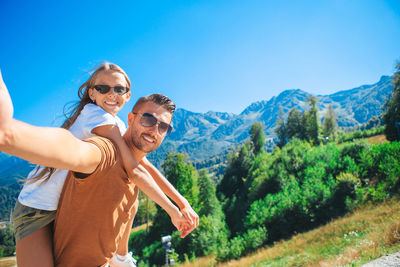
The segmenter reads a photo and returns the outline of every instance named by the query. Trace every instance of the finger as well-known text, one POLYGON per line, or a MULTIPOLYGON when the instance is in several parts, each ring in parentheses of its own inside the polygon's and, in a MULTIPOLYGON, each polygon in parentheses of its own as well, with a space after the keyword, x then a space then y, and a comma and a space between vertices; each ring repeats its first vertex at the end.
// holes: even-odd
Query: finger
POLYGON ((192 219, 192 214, 188 211, 185 209, 182 211, 182 213, 186 219, 191 223, 189 224, 193 224, 194 222, 193 217, 192 219))
POLYGON ((194 225, 195 221, 193 219, 189 218, 190 219, 187 219, 189 225, 194 225))
POLYGON ((181 233, 181 238, 185 238, 190 232, 186 231, 188 230, 183 230, 181 233))
POLYGON ((181 223, 178 228, 178 231, 181 231, 186 228, 184 227, 183 223, 181 223))

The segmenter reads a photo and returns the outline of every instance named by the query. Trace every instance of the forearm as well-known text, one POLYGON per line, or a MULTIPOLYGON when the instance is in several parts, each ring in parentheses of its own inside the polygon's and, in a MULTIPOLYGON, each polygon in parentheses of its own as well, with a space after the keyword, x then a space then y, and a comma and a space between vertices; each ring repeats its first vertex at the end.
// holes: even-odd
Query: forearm
POLYGON ((178 205, 180 209, 182 209, 188 206, 190 206, 188 202, 174 187, 161 173, 158 169, 153 166, 147 159, 148 158, 142 158, 144 159, 140 162, 143 167, 148 171, 153 178, 154 180, 164 193, 169 197, 178 205))
POLYGON ((172 217, 172 216, 176 216, 179 211, 177 207, 173 204, 154 181, 151 177, 147 177, 144 175, 134 175, 131 179, 138 187, 140 189, 156 203, 161 207, 172 217))
POLYGON ((89 173, 93 171, 97 165, 96 161, 100 161, 100 157, 96 157, 91 150, 93 145, 82 141, 76 138, 68 131, 62 128, 42 127, 38 127, 31 125, 12 119, 3 133, 4 135, 0 143, 0 150, 12 155, 19 157, 36 164, 61 169, 66 169, 81 172, 89 173))
POLYGON ((129 176, 132 177, 133 175, 133 169, 137 168, 139 164, 135 157, 133 156, 132 152, 129 148, 126 143, 123 139, 121 135, 118 127, 114 125, 105 125, 94 128, 92 131, 95 134, 111 139, 117 146, 120 151, 124 166, 129 176))

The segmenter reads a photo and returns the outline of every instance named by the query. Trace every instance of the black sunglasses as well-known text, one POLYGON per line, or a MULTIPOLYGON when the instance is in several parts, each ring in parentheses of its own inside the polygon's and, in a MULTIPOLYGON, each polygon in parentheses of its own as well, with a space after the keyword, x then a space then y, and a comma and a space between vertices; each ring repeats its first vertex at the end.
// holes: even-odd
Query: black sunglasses
POLYGON ((170 134, 172 130, 172 126, 169 124, 158 120, 156 117, 149 113, 141 113, 143 114, 132 112, 133 114, 137 114, 141 116, 140 121, 141 125, 145 127, 151 127, 157 124, 158 124, 158 131, 160 135, 168 135, 170 134))
POLYGON ((120 95, 123 95, 129 91, 130 89, 131 88, 122 86, 118 86, 110 87, 112 86, 106 85, 95 85, 94 87, 99 93, 104 94, 108 93, 111 89, 112 88, 114 89, 114 92, 120 95))

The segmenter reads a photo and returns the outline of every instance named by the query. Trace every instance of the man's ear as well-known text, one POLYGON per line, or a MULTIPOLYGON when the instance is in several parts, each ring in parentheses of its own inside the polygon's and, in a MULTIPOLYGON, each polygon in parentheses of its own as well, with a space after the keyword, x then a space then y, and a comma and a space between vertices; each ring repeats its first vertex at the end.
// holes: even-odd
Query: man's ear
POLYGON ((131 126, 133 124, 135 113, 134 115, 131 111, 128 115, 128 126, 131 126))

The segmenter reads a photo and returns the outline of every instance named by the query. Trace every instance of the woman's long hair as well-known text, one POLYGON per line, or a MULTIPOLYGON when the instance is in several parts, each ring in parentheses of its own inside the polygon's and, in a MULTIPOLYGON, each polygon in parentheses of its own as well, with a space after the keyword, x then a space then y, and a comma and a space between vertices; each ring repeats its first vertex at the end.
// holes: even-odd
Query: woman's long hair
MULTIPOLYGON (((105 62, 95 69, 87 81, 80 86, 78 92, 78 96, 80 100, 68 108, 65 105, 64 110, 64 114, 66 119, 60 128, 69 129, 80 114, 85 105, 93 102, 89 96, 89 88, 93 88, 96 84, 95 84, 97 76, 103 71, 109 71, 107 70, 115 71, 121 73, 125 77, 127 84, 130 89, 131 83, 129 78, 123 69, 117 65, 107 62, 105 62)), ((40 166, 37 166, 34 174, 35 176, 31 178, 26 180, 26 183, 32 183, 43 179, 42 184, 46 183, 54 172, 56 171, 56 168, 49 167, 45 167, 40 170, 40 166)))

